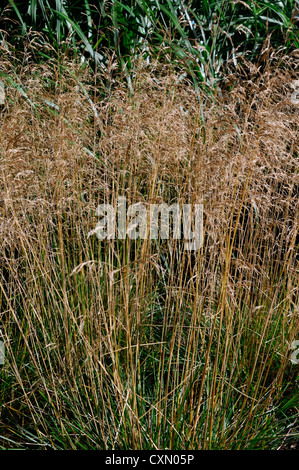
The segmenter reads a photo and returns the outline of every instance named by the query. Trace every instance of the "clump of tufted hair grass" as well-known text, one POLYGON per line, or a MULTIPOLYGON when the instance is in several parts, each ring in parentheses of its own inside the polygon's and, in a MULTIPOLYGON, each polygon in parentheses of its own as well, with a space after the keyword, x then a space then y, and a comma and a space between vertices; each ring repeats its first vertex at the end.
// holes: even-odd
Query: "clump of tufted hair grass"
POLYGON ((1 337, 5 344, 6 360, 1 369, 0 445, 4 448, 108 449, 281 449, 298 439, 298 398, 297 365, 291 362, 291 344, 298 336, 298 108, 290 99, 296 68, 292 58, 271 58, 263 71, 248 63, 227 79, 230 85, 215 97, 195 93, 194 86, 168 66, 154 63, 149 67, 140 62, 133 83, 133 94, 117 76, 108 96, 101 100, 105 77, 92 74, 86 66, 64 57, 37 66, 29 55, 17 66, 8 49, 1 51, 0 69, 6 88, 6 100, 1 113, 0 140, 0 289, 1 337), (100 202, 115 204, 119 195, 127 196, 127 203, 202 203, 204 207, 204 246, 197 252, 185 251, 180 240, 100 240, 90 234, 98 221, 95 210, 100 202))

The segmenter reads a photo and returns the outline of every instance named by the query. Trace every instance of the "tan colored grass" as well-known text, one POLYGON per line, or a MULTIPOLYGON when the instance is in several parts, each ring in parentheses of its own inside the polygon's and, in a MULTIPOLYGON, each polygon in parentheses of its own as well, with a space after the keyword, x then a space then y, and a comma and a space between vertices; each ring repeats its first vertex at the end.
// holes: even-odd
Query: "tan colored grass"
POLYGON ((295 370, 290 361, 290 344, 298 335, 298 110, 290 100, 290 85, 296 71, 293 60, 285 58, 280 67, 274 61, 262 72, 247 66, 233 77, 234 89, 218 93, 216 100, 203 92, 199 97, 187 80, 181 81, 169 66, 138 64, 131 95, 123 81, 116 79, 109 97, 101 101, 98 91, 104 88, 106 78, 91 73, 75 62, 62 57, 60 70, 55 62, 37 66, 30 58, 16 69, 11 58, 2 53, 0 69, 26 90, 27 98, 6 81, 6 103, 1 114, 0 141, 0 286, 1 330, 6 342, 7 360, 2 374, 7 385, 2 389, 1 435, 23 445, 27 430, 35 436, 36 445, 69 448, 182 448, 248 448, 255 438, 257 446, 272 447, 275 438, 261 437, 251 421, 263 429, 265 418, 281 401, 283 392, 290 389, 295 370), (95 236, 87 237, 98 221, 94 211, 100 202, 115 203, 118 195, 125 195, 129 203, 173 203, 179 201, 204 204, 204 246, 196 253, 185 252, 179 242, 126 241, 100 242, 95 236), (59 107, 47 106, 45 99, 59 107))

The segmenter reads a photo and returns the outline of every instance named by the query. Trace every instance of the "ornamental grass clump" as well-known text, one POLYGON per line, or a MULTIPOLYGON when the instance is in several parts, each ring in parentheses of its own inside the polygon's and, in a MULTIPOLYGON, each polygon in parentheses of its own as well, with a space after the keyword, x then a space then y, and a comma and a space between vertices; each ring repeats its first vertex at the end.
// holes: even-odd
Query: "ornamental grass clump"
POLYGON ((245 62, 227 78, 227 85, 214 96, 195 90, 192 82, 166 64, 138 61, 130 90, 122 76, 115 76, 108 95, 105 72, 92 73, 87 65, 63 55, 38 65, 29 53, 17 63, 10 49, 2 49, 0 62, 1 78, 5 86, 5 102, 1 109, 0 144, 0 287, 1 338, 5 347, 5 362, 0 367, 0 444, 2 448, 69 449, 278 449, 290 445, 298 439, 298 389, 296 355, 292 345, 298 338, 298 106, 290 100, 296 68, 294 57, 271 56, 263 69, 245 62), (203 204, 204 245, 197 251, 184 250, 183 239, 103 239, 92 233, 98 221, 96 210, 100 203, 116 204, 119 196, 126 197, 127 204, 203 204))

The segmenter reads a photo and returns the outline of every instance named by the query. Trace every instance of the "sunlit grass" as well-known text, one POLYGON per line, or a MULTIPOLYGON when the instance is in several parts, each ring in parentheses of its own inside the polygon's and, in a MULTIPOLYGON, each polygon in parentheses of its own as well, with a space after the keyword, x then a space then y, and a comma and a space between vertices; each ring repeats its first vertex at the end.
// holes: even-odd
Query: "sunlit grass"
POLYGON ((27 63, 16 68, 11 56, 4 49, 1 62, 2 78, 6 86, 6 101, 1 113, 0 186, 0 291, 1 333, 6 349, 6 362, 1 368, 0 445, 5 448, 110 449, 277 449, 298 439, 298 367, 290 362, 290 345, 298 336, 298 109, 290 102, 291 82, 294 78, 294 61, 287 57, 270 63, 263 74, 248 63, 246 80, 235 73, 233 89, 213 98, 202 93, 199 97, 190 81, 179 79, 170 66, 137 64, 131 94, 121 77, 115 81, 108 100, 100 100, 98 91, 106 86, 105 76, 92 74, 88 68, 61 55, 60 60, 38 65, 27 55, 27 63), (170 204, 177 201, 204 204, 204 246, 197 252, 184 251, 181 241, 121 240, 99 241, 96 236, 88 236, 98 221, 94 211, 100 202, 116 203, 118 195, 125 195, 129 204, 134 202, 170 204))

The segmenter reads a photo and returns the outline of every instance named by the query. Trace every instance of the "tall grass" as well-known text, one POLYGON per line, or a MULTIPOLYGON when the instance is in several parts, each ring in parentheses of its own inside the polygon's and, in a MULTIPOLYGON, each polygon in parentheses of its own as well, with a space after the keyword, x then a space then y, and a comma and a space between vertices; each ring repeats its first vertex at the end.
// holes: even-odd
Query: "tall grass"
POLYGON ((102 72, 93 75, 83 63, 62 56, 37 65, 28 53, 17 68, 11 49, 1 48, 1 73, 6 86, 6 101, 1 114, 0 185, 0 295, 1 333, 7 356, 1 370, 0 445, 5 448, 110 449, 279 449, 298 439, 298 367, 290 361, 292 341, 298 338, 298 110, 290 100, 295 61, 285 56, 279 67, 274 56, 263 73, 249 63, 232 77, 235 87, 212 99, 202 91, 200 105, 192 83, 165 64, 138 62, 133 80, 133 95, 119 76, 107 100, 98 99, 106 79, 102 72), (170 204, 177 201, 204 204, 204 246, 197 252, 185 251, 181 242, 160 240, 100 240, 90 234, 97 222, 95 210, 100 202, 116 203, 118 195, 125 195, 129 204, 134 202, 170 204))
POLYGON ((266 58, 272 49, 285 48, 287 52, 298 48, 298 0, 233 1, 229 0, 200 1, 164 0, 111 1, 93 2, 89 0, 81 0, 74 2, 67 0, 30 0, 26 1, 8 0, 6 6, 2 8, 0 23, 3 38, 22 48, 30 30, 45 34, 47 39, 57 49, 66 47, 82 57, 91 57, 97 66, 107 70, 109 66, 109 58, 113 51, 118 59, 118 66, 125 70, 128 82, 132 79, 132 57, 142 57, 150 61, 162 56, 164 60, 179 64, 185 68, 197 89, 202 82, 213 85, 222 77, 227 61, 232 61, 235 68, 244 55, 251 61, 266 58))

